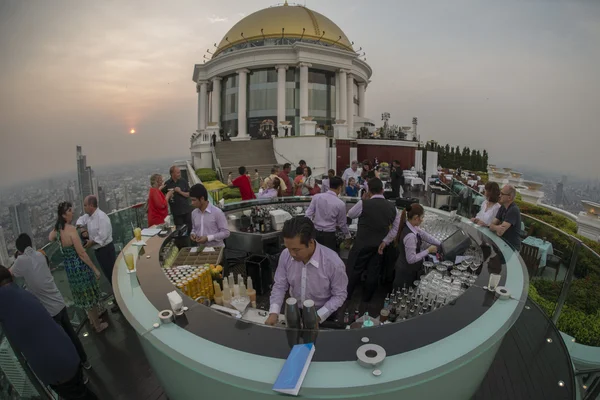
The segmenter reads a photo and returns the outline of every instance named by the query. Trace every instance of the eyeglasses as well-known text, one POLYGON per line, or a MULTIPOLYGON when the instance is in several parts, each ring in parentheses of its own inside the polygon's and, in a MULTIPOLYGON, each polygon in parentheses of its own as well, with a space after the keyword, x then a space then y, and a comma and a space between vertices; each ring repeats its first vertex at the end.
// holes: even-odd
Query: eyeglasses
POLYGON ((503 196, 508 196, 511 194, 507 193, 500 192, 500 195, 503 196))

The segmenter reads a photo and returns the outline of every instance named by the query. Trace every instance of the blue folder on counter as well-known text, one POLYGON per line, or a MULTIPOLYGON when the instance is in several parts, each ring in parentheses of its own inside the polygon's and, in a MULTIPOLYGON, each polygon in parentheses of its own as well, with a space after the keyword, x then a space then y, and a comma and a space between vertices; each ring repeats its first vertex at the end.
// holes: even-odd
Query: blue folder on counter
POLYGON ((310 343, 308 344, 300 344, 294 346, 283 367, 273 387, 274 391, 286 394, 297 396, 312 359, 315 349, 314 344, 310 343))

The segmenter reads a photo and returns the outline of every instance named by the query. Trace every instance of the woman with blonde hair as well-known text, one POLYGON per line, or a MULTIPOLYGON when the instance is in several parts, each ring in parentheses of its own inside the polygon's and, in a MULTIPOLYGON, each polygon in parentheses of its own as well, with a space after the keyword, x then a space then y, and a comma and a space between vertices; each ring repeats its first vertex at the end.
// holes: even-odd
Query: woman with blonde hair
POLYGON ((280 178, 274 178, 267 181, 267 189, 262 192, 258 194, 257 198, 262 199, 266 199, 273 198, 282 197, 282 191, 280 183, 280 178))
POLYGON ((413 283, 419 277, 423 262, 427 255, 437 253, 437 247, 441 245, 441 242, 419 227, 422 223, 424 219, 424 209, 419 203, 413 203, 404 209, 401 215, 400 226, 398 232, 399 256, 396 262, 393 288, 410 287, 413 283), (431 244, 426 250, 421 250, 423 241, 431 244))
POLYGON ((153 174, 150 179, 150 183, 151 187, 149 192, 147 204, 148 216, 148 226, 163 224, 164 220, 167 216, 169 211, 168 202, 172 197, 174 192, 170 189, 166 195, 162 192, 164 185, 162 176, 159 174, 153 174))

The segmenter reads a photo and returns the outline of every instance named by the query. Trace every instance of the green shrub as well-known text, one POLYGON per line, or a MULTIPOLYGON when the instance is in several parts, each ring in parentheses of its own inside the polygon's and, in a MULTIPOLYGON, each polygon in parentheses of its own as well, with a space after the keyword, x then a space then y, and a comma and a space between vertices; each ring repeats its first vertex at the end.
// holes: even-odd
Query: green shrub
POLYGON ((221 192, 221 197, 225 199, 226 200, 230 199, 241 198, 241 194, 240 193, 239 188, 235 187, 236 188, 224 188, 221 192))
POLYGON ((241 202, 243 200, 240 198, 232 198, 228 199, 225 199, 225 204, 241 202))
MULTIPOLYGON (((569 305, 567 300, 561 311, 557 326, 559 330, 566 333, 575 338, 578 343, 590 346, 600 347, 600 310, 587 314, 569 305)), ((543 297, 537 290, 535 286, 539 283, 535 281, 530 284, 529 291, 529 297, 540 306, 549 318, 554 311, 555 306, 554 302, 543 297)))
POLYGON ((213 181, 218 180, 217 173, 213 169, 207 168, 200 168, 195 171, 197 176, 202 182, 209 181, 213 181))

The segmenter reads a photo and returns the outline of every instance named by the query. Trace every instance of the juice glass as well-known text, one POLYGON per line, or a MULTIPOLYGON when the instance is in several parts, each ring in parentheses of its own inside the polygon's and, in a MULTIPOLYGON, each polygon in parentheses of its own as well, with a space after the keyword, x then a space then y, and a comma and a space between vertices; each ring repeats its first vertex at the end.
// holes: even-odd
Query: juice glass
POLYGON ((135 269, 135 265, 134 256, 132 253, 125 253, 124 256, 128 271, 132 271, 135 269))
POLYGON ((138 242, 142 240, 142 232, 141 228, 138 227, 133 230, 134 236, 135 238, 138 242))

